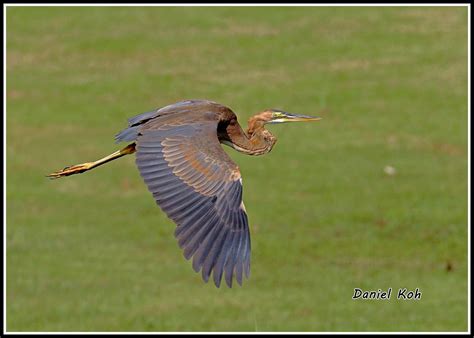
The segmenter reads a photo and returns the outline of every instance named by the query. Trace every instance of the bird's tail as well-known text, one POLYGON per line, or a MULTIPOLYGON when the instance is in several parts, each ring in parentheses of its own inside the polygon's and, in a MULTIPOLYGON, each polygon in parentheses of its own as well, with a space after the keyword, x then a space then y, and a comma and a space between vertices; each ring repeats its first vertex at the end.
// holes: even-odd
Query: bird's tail
POLYGON ((138 130, 140 126, 133 126, 125 129, 118 133, 115 137, 115 143, 135 141, 138 136, 138 130))

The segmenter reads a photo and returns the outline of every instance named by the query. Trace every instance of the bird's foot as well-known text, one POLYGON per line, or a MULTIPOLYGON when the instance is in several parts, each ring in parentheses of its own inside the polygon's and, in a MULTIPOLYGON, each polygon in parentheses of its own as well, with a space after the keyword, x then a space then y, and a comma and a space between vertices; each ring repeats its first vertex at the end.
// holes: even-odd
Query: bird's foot
POLYGON ((93 164, 94 163, 82 163, 84 164, 80 164, 72 166, 65 167, 65 168, 59 171, 54 172, 46 176, 52 179, 55 179, 76 174, 79 174, 84 172, 92 168, 93 164))

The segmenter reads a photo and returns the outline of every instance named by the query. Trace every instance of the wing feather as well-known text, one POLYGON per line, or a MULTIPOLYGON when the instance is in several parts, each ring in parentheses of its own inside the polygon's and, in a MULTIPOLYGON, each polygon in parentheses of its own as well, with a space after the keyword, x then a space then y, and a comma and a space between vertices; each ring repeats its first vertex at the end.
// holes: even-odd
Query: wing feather
POLYGON ((203 280, 207 282, 212 273, 215 285, 219 287, 224 274, 226 283, 231 288, 233 276, 241 286, 244 273, 248 277, 250 263, 250 242, 247 216, 242 208, 242 185, 238 168, 222 148, 217 137, 217 121, 206 120, 189 123, 189 119, 176 114, 176 120, 172 118, 171 113, 161 120, 160 114, 150 112, 130 119, 131 127, 143 121, 143 127, 137 132, 136 147, 137 152, 136 163, 143 179, 159 206, 176 224, 175 236, 186 260, 193 258, 192 267, 197 272, 201 271, 203 280))

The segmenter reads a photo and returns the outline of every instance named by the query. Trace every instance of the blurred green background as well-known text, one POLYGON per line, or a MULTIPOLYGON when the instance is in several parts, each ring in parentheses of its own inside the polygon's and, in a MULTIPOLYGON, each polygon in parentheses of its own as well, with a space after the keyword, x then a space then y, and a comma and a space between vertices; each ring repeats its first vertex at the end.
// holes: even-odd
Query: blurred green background
POLYGON ((238 7, 7 7, 7 331, 467 331, 467 7, 238 7), (212 283, 204 284, 183 256, 173 236, 174 225, 155 204, 139 175, 132 155, 85 174, 50 182, 43 176, 64 166, 97 159, 116 150, 113 135, 126 126, 127 117, 184 99, 205 98, 231 106, 244 126, 251 115, 265 108, 281 108, 294 113, 315 114, 328 107, 321 123, 270 126, 279 141, 271 153, 262 157, 250 157, 228 150, 241 169, 252 238, 252 273, 242 287, 216 289, 212 283), (420 288, 423 298, 418 301, 376 301, 351 299, 354 289, 420 288))

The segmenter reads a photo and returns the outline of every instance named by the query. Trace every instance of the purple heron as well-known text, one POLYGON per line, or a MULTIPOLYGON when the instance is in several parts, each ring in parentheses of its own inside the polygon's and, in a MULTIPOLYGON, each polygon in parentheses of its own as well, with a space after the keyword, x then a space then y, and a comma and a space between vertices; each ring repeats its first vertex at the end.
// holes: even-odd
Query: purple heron
POLYGON ((220 143, 227 145, 240 152, 250 155, 261 155, 270 152, 277 139, 265 128, 265 124, 301 121, 318 121, 319 117, 291 114, 275 109, 269 109, 257 114, 249 119, 247 133, 242 130, 232 109, 215 102, 203 100, 189 100, 180 102, 133 117, 128 120, 128 127, 115 136, 116 142, 132 142, 124 148, 96 161, 67 167, 62 170, 49 174, 49 178, 57 178, 85 172, 108 162, 129 154, 136 153, 136 164, 144 181, 159 207, 176 223, 175 235, 186 259, 193 257, 192 268, 197 272, 202 269, 202 279, 207 282, 212 272, 215 285, 219 288, 223 274, 228 287, 232 287, 233 276, 241 286, 243 275, 249 278, 251 243, 247 216, 242 197, 242 180, 239 168, 222 148, 220 143))

